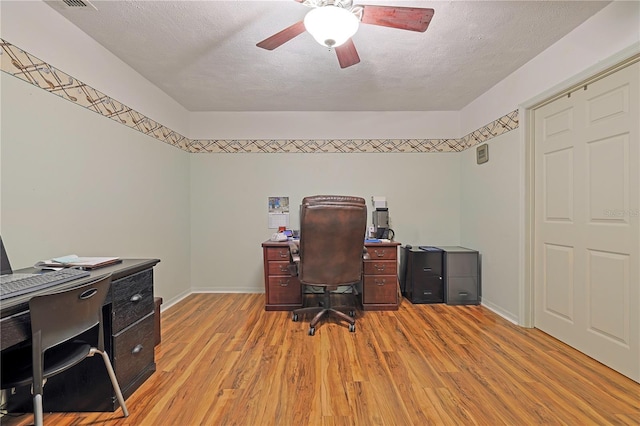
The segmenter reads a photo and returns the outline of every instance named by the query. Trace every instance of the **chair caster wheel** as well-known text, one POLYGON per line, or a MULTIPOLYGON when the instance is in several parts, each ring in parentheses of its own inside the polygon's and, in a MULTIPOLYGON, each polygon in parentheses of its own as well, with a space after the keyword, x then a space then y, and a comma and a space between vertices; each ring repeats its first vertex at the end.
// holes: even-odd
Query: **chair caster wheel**
POLYGON ((351 317, 355 317, 356 313, 354 310, 352 310, 348 312, 348 315, 351 317))
POLYGON ((349 331, 351 332, 355 332, 356 328, 355 329, 355 324, 349 324, 349 331))
POLYGON ((292 321, 296 322, 300 319, 299 318, 297 313, 293 313, 292 316, 292 321))
POLYGON ((312 336, 315 334, 315 327, 310 327, 308 333, 311 337, 312 336))

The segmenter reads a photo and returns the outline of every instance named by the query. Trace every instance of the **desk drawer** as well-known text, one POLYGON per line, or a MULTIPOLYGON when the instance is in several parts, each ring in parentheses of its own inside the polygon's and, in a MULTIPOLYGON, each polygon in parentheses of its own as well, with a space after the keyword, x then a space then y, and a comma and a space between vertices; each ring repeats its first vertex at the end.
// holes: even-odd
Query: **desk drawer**
POLYGON ((281 275, 290 276, 289 265, 291 264, 287 261, 268 261, 268 273, 270 276, 277 275, 281 275))
POLYGON ((397 262, 394 260, 383 260, 379 261, 364 261, 364 275, 396 275, 397 271, 397 262))
POLYGON ((364 276, 363 302, 365 304, 397 304, 397 277, 394 275, 376 275, 372 276, 364 276))
POLYGON ((299 281, 296 277, 286 276, 270 276, 268 279, 269 290, 268 288, 268 303, 272 305, 287 304, 302 304, 302 299, 301 286, 299 281))
POLYGON ((446 292, 447 293, 446 300, 447 304, 451 305, 464 304, 479 304, 478 285, 477 277, 469 276, 471 277, 447 277, 446 292))
POLYGON ((112 306, 112 325, 113 329, 112 333, 116 334, 129 325, 134 323, 149 313, 154 311, 153 282, 153 271, 149 269, 112 282, 111 288, 113 305, 112 306))
POLYGON ((367 250, 369 254, 371 261, 380 260, 393 260, 397 259, 397 247, 393 246, 377 247, 367 246, 367 250))
POLYGON ((267 261, 289 261, 290 257, 289 247, 288 246, 284 247, 271 247, 266 249, 267 257, 267 261))
POLYGON ((455 276, 478 276, 478 253, 473 252, 471 253, 445 253, 446 274, 450 277, 455 276))
POLYGON ((141 373, 146 370, 146 367, 154 362, 154 313, 152 312, 141 320, 119 333, 113 336, 113 362, 116 375, 121 388, 123 389, 141 373))

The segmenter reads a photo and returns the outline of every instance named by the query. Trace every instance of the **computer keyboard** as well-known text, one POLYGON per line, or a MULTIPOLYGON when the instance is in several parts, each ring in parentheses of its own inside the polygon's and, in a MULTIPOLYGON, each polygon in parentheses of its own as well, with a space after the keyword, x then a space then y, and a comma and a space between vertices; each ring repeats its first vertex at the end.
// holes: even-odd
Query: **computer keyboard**
POLYGON ((40 274, 27 274, 23 277, 15 277, 9 276, 0 280, 0 300, 18 296, 81 278, 91 275, 88 271, 77 269, 63 269, 61 270, 47 272, 40 274))

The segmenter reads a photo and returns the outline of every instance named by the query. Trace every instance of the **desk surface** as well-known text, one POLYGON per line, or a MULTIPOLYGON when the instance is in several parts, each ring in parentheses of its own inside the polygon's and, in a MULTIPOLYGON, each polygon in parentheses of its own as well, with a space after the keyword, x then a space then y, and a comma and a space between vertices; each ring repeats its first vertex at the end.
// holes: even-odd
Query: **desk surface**
MULTIPOLYGON (((30 298, 34 296, 59 291, 86 283, 105 274, 112 273, 112 280, 114 280, 152 267, 159 263, 160 259, 125 259, 120 263, 90 271, 90 276, 51 287, 16 297, 3 300, 0 304, 0 319, 28 310, 28 303, 30 298)), ((14 271, 18 273, 32 273, 36 271, 34 268, 26 268, 14 271)))

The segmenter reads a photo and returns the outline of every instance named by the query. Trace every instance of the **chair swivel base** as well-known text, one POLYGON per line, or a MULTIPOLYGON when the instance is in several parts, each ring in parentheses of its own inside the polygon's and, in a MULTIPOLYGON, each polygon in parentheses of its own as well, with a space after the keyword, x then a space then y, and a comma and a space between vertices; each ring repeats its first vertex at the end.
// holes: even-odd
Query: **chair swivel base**
POLYGON ((308 314, 308 313, 315 314, 309 325, 309 330, 308 334, 312 336, 315 334, 316 326, 323 316, 333 314, 345 320, 349 323, 349 332, 355 332, 355 308, 346 307, 342 309, 348 310, 348 315, 337 308, 318 306, 315 307, 308 307, 297 309, 292 313, 292 320, 295 322, 299 320, 299 315, 308 314))

